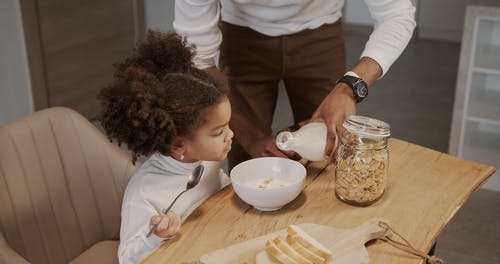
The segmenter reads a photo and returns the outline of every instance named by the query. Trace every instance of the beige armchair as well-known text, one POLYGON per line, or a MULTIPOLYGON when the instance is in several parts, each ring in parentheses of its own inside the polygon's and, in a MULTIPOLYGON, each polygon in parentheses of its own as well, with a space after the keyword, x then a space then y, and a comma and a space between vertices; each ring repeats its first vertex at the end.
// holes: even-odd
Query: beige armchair
POLYGON ((112 143, 97 129, 82 116, 68 108, 56 107, 34 113, 26 117, 0 127, 0 263, 118 263, 117 254, 121 206, 124 190, 128 181, 140 164, 132 165, 130 156, 112 143))

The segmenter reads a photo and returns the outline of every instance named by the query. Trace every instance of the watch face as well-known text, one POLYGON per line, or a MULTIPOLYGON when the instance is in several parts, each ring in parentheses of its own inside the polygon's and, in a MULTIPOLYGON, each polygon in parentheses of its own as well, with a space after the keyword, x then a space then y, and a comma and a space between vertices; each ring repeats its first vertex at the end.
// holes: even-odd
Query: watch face
POLYGON ((365 98, 368 94, 368 88, 364 82, 362 81, 360 81, 355 84, 357 96, 360 100, 361 99, 365 98))
POLYGON ((358 95, 360 98, 365 98, 367 96, 368 92, 368 91, 367 87, 363 85, 360 85, 357 87, 358 95))

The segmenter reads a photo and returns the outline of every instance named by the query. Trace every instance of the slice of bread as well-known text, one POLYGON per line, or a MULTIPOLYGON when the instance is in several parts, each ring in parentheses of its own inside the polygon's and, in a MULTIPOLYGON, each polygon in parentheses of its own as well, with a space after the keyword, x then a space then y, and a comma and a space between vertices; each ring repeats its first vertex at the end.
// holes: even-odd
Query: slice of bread
MULTIPOLYGON (((281 262, 267 252, 268 251, 263 250, 256 254, 255 259, 255 264, 282 264, 281 262)), ((245 263, 247 263, 246 261, 245 263)))
POLYGON ((283 264, 299 264, 290 257, 283 252, 272 240, 270 240, 266 242, 266 252, 275 258, 280 262, 283 264))
POLYGON ((313 263, 294 250, 291 246, 282 239, 278 237, 276 237, 273 241, 280 250, 284 253, 290 257, 295 261, 300 264, 313 264, 313 263))
POLYGON ((320 256, 326 260, 330 258, 332 256, 332 252, 327 248, 324 246, 319 242, 313 238, 303 230, 299 227, 295 225, 289 225, 287 231, 291 238, 299 243, 310 251, 320 256))
POLYGON ((321 264, 326 262, 326 259, 317 254, 316 254, 300 244, 299 242, 294 239, 289 235, 287 235, 286 240, 287 243, 298 253, 302 255, 302 256, 310 261, 315 264, 321 264))

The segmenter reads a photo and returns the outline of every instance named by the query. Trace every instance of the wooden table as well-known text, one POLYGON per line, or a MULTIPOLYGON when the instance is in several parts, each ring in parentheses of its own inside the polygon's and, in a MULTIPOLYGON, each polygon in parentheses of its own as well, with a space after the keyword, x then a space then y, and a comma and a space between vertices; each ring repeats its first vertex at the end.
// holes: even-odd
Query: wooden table
MULTIPOLYGON (((458 158, 397 139, 389 139, 390 160, 389 165, 388 186, 382 199, 369 207, 356 207, 343 203, 334 196, 334 169, 332 165, 322 172, 325 163, 312 163, 307 167, 308 173, 306 186, 297 199, 280 210, 273 212, 261 212, 246 204, 238 198, 231 187, 227 187, 209 199, 192 214, 182 226, 182 234, 172 241, 167 241, 149 256, 144 259, 142 263, 181 263, 185 261, 193 261, 214 250, 225 247, 284 228, 290 224, 297 224, 307 222, 332 226, 338 228, 351 228, 373 217, 385 217, 394 229, 403 235, 415 246, 425 252, 429 250, 450 220, 473 192, 495 172, 495 168, 458 158)), ((397 249, 382 241, 378 241, 368 246, 371 263, 400 263, 411 264, 422 263, 421 259, 397 249)))

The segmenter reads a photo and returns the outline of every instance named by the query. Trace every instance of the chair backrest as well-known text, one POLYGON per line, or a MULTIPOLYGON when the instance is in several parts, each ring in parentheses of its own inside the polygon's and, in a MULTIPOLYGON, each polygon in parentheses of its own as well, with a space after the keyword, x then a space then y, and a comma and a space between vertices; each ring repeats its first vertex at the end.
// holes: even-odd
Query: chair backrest
POLYGON ((120 224, 121 203, 127 182, 141 164, 132 165, 130 155, 113 144, 94 126, 82 116, 74 111, 63 107, 55 107, 34 113, 26 117, 0 127, 0 229, 9 245, 22 256, 32 263, 65 263, 77 256, 96 242, 107 239, 118 239, 120 224))

